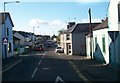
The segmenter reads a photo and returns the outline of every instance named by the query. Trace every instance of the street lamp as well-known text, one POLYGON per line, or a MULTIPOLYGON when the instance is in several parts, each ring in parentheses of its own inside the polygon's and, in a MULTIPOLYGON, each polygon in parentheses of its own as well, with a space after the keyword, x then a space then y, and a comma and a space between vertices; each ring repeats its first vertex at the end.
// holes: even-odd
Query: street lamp
POLYGON ((39 28, 39 26, 37 27, 33 27, 33 40, 32 38, 33 47, 34 49, 34 41, 35 43, 34 39, 35 41, 34 36, 34 30, 35 28, 39 28))
MULTIPOLYGON (((11 3, 19 3, 19 1, 12 1, 10 2, 4 2, 4 38, 7 38, 6 34, 6 30, 5 17, 6 17, 5 14, 5 5, 11 3)), ((6 50, 7 44, 4 44, 5 56, 6 59, 7 55, 7 48, 6 50)))

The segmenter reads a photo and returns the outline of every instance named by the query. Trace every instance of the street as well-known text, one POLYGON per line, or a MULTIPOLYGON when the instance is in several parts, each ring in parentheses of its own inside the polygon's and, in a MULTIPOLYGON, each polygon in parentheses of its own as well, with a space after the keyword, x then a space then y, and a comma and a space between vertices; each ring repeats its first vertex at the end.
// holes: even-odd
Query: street
POLYGON ((22 57, 20 62, 16 65, 8 70, 4 72, 3 73, 3 82, 6 81, 52 81, 54 83, 59 83, 57 82, 64 83, 70 81, 78 82, 82 81, 80 82, 84 82, 87 81, 82 78, 80 78, 72 64, 73 63, 68 60, 62 59, 61 58, 61 57, 59 53, 55 53, 53 48, 48 51, 42 52, 43 53, 36 52, 32 53, 27 56, 20 56, 22 57))
POLYGON ((34 82, 44 82, 61 83, 73 82, 76 83, 95 83, 98 81, 110 82, 119 81, 120 77, 119 79, 120 72, 114 70, 107 65, 102 64, 99 62, 95 60, 92 60, 88 59, 84 56, 70 56, 66 55, 63 53, 56 53, 54 48, 46 48, 44 52, 32 52, 26 55, 19 55, 19 59, 17 61, 17 58, 13 59, 9 60, 5 66, 3 65, 2 77, 2 81, 3 83, 16 82, 16 83, 21 82, 29 82, 27 83, 34 82), (14 60, 13 64, 8 62, 12 62, 12 60, 14 60))

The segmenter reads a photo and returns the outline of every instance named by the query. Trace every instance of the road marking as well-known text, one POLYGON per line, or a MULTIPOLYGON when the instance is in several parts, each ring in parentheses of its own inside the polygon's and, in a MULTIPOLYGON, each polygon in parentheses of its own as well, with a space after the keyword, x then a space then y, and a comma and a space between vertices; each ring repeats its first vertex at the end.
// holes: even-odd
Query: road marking
MULTIPOLYGON (((16 65, 22 61, 22 59, 21 59, 15 63, 2 71, 2 73, 3 73, 16 65)), ((1 73, 1 72, 0 71, 0 73, 1 73)))
POLYGON ((21 56, 30 56, 27 54, 25 55, 18 55, 21 56))
POLYGON ((46 52, 44 52, 43 55, 46 55, 46 52))
POLYGON ((88 83, 93 83, 86 78, 86 77, 81 74, 79 70, 74 64, 72 61, 69 61, 69 62, 76 72, 80 78, 84 81, 88 83))
POLYGON ((41 68, 44 70, 49 70, 51 68, 41 68))
POLYGON ((38 64, 39 66, 41 63, 41 59, 38 64))
POLYGON ((36 68, 33 73, 31 77, 32 78, 33 78, 37 70, 37 68, 36 68))
POLYGON ((63 79, 58 75, 55 81, 55 83, 65 83, 63 79))

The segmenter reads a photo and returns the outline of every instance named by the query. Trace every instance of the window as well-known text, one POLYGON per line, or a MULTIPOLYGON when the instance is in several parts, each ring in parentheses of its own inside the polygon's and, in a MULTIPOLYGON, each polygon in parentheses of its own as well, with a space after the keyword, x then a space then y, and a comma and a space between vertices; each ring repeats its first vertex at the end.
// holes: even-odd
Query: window
POLYGON ((95 50, 97 50, 97 37, 95 37, 95 50))
POLYGON ((95 37, 95 47, 97 44, 97 37, 95 37))
POLYGON ((102 40, 102 44, 103 52, 106 52, 105 45, 105 37, 103 37, 102 40))
POLYGON ((11 43, 8 43, 8 52, 9 52, 13 51, 11 49, 11 43))
POLYGON ((69 45, 69 49, 71 49, 71 45, 69 45))
POLYGON ((118 4, 118 22, 120 22, 120 4, 118 4))
POLYGON ((7 36, 9 36, 9 28, 7 28, 7 36))
POLYGON ((68 33, 66 38, 67 38, 68 41, 70 39, 70 35, 68 33))

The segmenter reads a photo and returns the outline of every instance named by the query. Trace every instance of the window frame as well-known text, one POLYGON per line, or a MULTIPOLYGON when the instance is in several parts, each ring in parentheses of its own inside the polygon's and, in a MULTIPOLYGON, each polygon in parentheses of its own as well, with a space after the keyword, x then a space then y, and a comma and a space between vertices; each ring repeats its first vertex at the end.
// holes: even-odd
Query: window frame
POLYGON ((102 37, 102 50, 105 54, 106 52, 106 46, 105 41, 105 37, 106 36, 102 37))

